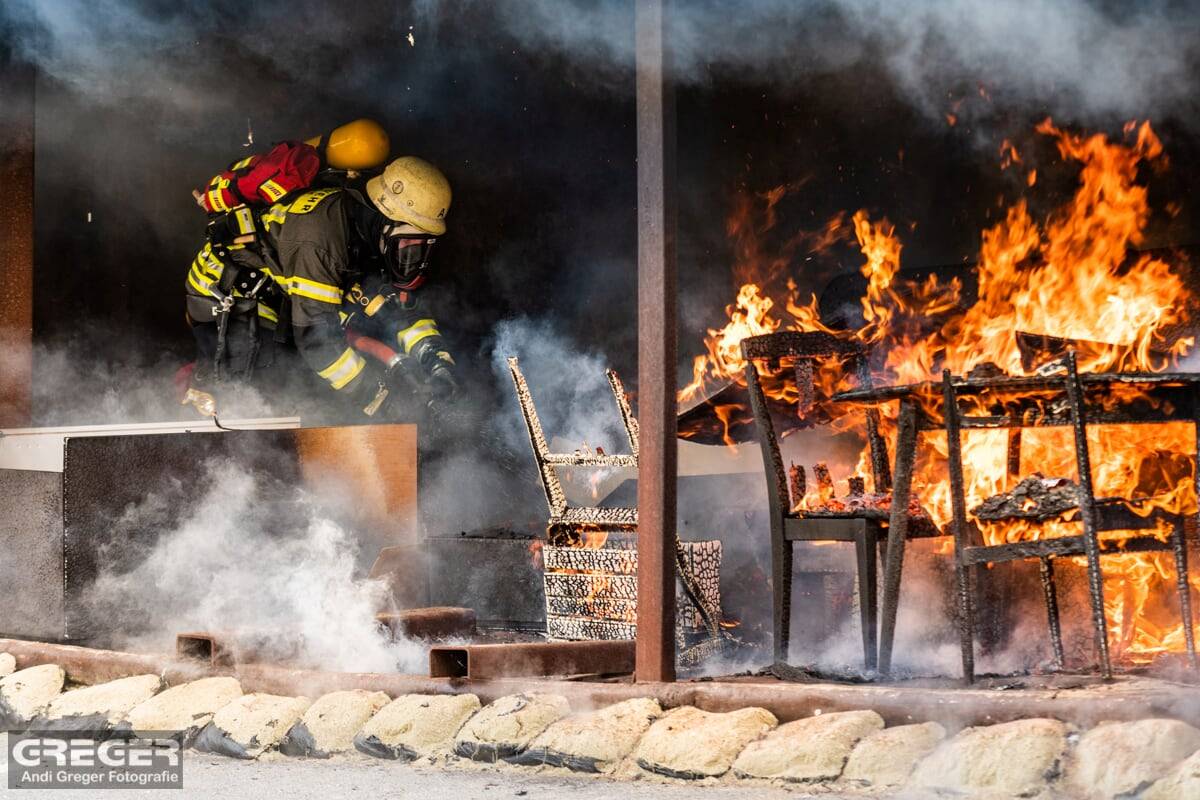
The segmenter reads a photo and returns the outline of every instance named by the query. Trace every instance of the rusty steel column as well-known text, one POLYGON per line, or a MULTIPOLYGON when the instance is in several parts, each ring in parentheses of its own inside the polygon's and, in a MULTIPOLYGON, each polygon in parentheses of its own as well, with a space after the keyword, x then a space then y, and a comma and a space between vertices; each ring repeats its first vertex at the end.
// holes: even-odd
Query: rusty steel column
POLYGON ((635 679, 639 681, 673 681, 675 677, 675 570, 677 445, 676 362, 675 118, 674 96, 664 38, 664 12, 669 0, 638 0, 635 9, 638 197, 638 376, 639 380, 638 563, 638 600, 635 679))
POLYGON ((0 427, 27 427, 31 425, 34 196, 34 68, 29 64, 0 62, 0 106, 4 114, 0 122, 0 186, 4 186, 4 199, 0 206, 0 427))

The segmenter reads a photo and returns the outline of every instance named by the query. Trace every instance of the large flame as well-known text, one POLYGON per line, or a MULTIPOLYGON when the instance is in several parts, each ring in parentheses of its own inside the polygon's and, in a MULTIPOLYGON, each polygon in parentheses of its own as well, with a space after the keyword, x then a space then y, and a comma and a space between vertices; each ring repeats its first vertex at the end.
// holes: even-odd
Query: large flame
MULTIPOLYGON (((1137 252, 1150 216, 1147 188, 1138 182, 1139 165, 1163 162, 1163 146, 1148 122, 1127 125, 1123 142, 1062 130, 1048 118, 1035 129, 1052 138, 1063 160, 1078 165, 1078 185, 1071 199, 1039 222, 1023 198, 1011 204, 999 222, 982 232, 977 262, 978 296, 971 308, 959 308, 961 285, 932 276, 918 284, 900 275, 902 243, 887 219, 873 221, 864 209, 851 215, 853 236, 864 259, 861 270, 867 280, 861 328, 834 333, 869 344, 880 359, 876 382, 909 383, 938 378, 943 367, 960 376, 988 363, 1012 375, 1027 374, 1017 333, 1076 341, 1082 371, 1162 371, 1193 347, 1191 337, 1167 338, 1166 332, 1184 323, 1190 295, 1178 271, 1163 258, 1137 252)), ((815 297, 802 298, 786 273, 799 241, 820 253, 846 238, 845 215, 838 215, 820 232, 792 238, 781 257, 764 254, 760 235, 775 226, 782 187, 762 197, 762 209, 744 199, 736 205, 728 227, 735 244, 735 273, 743 282, 724 326, 708 330, 705 354, 695 358, 692 381, 679 394, 683 403, 726 381, 744 382, 739 344, 745 337, 782 330, 831 331, 821 320, 815 297)), ((1196 442, 1190 424, 1111 425, 1089 429, 1096 494, 1141 499, 1140 514, 1158 509, 1196 513, 1192 460, 1196 442)), ((1175 571, 1168 554, 1126 554, 1102 558, 1112 652, 1128 661, 1146 661, 1157 653, 1183 650, 1183 630, 1170 603, 1175 571)), ((1070 429, 1024 429, 1019 469, 1010 473, 1008 431, 970 431, 963 438, 967 504, 970 509, 1034 471, 1053 476, 1075 477, 1070 429)), ((951 517, 944 436, 930 435, 914 481, 915 490, 936 524, 944 530, 951 517)), ((1022 523, 980 525, 988 544, 1078 533, 1078 523, 1022 523)), ((817 391, 826 394, 850 381, 835 363, 821 367, 817 391)), ((795 384, 766 380, 763 387, 775 400, 795 401, 795 384)), ((1000 150, 1002 168, 1028 167, 1012 143, 1005 141, 1000 150)), ((843 407, 842 427, 861 424, 857 414, 843 407)), ((1030 167, 1023 182, 1027 189, 1036 185, 1036 172, 1030 167)), ((867 474, 865 451, 856 469, 867 474)))

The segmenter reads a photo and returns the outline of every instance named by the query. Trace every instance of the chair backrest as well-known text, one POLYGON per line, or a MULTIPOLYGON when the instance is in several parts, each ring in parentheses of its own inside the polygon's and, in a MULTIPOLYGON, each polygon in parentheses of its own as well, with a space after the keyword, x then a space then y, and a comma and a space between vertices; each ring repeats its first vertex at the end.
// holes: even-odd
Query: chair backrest
MULTIPOLYGON (((1069 418, 1073 433, 1076 466, 1079 482, 1077 501, 1088 547, 1098 547, 1098 517, 1086 431, 1087 421, 1087 408, 1081 380, 1078 373, 1076 353, 1072 348, 1059 362, 1064 369, 1061 384, 1067 399, 1069 418)), ((944 370, 942 379, 947 443, 950 453, 951 492, 960 497, 964 491, 961 456, 961 429, 964 416, 958 402, 958 393, 950 370, 944 370)), ((978 533, 965 520, 965 507, 956 510, 954 524, 958 546, 977 544, 978 533)))
MULTIPOLYGON (((818 332, 794 332, 788 331, 746 338, 741 343, 742 354, 746 362, 745 375, 767 479, 770 511, 773 516, 789 513, 791 505, 786 472, 778 444, 778 438, 763 389, 757 362, 766 361, 770 365, 776 365, 785 360, 792 360, 799 397, 799 413, 805 414, 817 400, 815 378, 817 360, 838 357, 844 359, 856 373, 863 388, 871 386, 866 350, 861 344, 818 332)), ((890 472, 886 447, 879 433, 878 412, 871 408, 867 415, 867 428, 875 490, 882 493, 890 490, 890 472)))
POLYGON ((528 386, 516 356, 507 360, 550 512, 549 527, 554 528, 568 527, 631 531, 637 527, 637 508, 622 507, 569 506, 556 470, 560 466, 585 467, 638 467, 638 423, 634 416, 622 383, 616 372, 610 369, 606 374, 624 426, 631 454, 574 453, 553 453, 550 449, 528 386))

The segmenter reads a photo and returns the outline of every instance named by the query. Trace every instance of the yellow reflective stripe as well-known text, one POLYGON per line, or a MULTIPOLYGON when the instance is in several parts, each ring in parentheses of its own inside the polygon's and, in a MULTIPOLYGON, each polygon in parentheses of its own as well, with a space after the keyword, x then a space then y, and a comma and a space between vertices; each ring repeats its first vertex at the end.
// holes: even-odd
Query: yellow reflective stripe
POLYGON ((342 291, 337 286, 321 283, 298 277, 290 277, 288 281, 288 293, 319 301, 338 305, 342 304, 342 291))
POLYGON ((283 187, 273 180, 267 180, 260 185, 259 190, 262 193, 272 202, 276 202, 287 193, 283 187))
POLYGON ((254 233, 254 227, 252 214, 249 208, 242 206, 235 210, 235 215, 237 220, 240 233, 244 235, 254 233))
POLYGON ((227 211, 228 209, 222 198, 220 186, 210 189, 207 193, 208 200, 211 208, 216 211, 227 211))
POLYGON ((264 227, 272 223, 282 224, 286 218, 286 207, 279 205, 271 207, 268 212, 261 217, 264 227))
POLYGON ((191 270, 188 275, 188 283, 202 295, 206 295, 213 296, 211 290, 212 284, 203 278, 196 275, 195 270, 191 270))
POLYGON ((302 195, 288 207, 288 211, 292 213, 305 214, 311 212, 322 200, 330 195, 339 191, 341 189, 333 188, 310 191, 302 195))
POLYGON ((257 306, 257 312, 259 316, 274 323, 278 323, 278 316, 269 306, 259 303, 257 306))
POLYGON ((430 319, 421 319, 397 334, 398 341, 403 347, 407 354, 417 343, 430 336, 440 335, 434 320, 430 319))
POLYGON ((250 156, 237 162, 232 166, 231 170, 238 170, 250 165, 258 156, 250 156))
POLYGON ((347 348, 330 366, 318 373, 321 378, 328 380, 335 390, 339 390, 352 381, 364 369, 366 361, 351 348, 347 348))

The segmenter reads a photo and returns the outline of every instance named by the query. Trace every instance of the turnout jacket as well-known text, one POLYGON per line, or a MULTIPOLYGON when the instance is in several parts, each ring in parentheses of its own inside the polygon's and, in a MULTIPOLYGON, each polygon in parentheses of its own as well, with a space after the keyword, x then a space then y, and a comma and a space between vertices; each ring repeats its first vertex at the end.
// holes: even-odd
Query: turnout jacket
MULTIPOLYGON (((367 370, 367 359, 348 346, 342 329, 343 305, 355 303, 350 294, 364 275, 360 256, 355 253, 350 204, 360 202, 343 188, 313 189, 270 206, 260 217, 258 246, 230 250, 223 263, 208 244, 194 263, 188 282, 189 295, 216 303, 217 296, 205 291, 205 282, 220 281, 232 263, 234 269, 250 267, 266 270, 280 291, 284 308, 277 311, 258 303, 258 315, 269 323, 272 315, 289 321, 296 344, 306 363, 338 393, 356 394, 374 388, 376 382, 367 377, 376 370, 367 370)), ((389 342, 406 354, 430 337, 441 337, 434 320, 414 306, 389 317, 389 342)))

